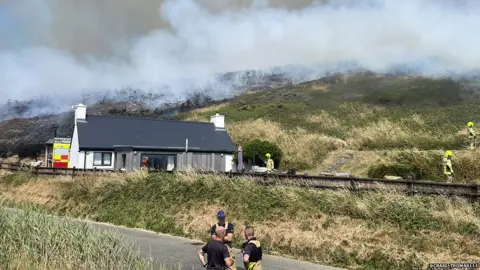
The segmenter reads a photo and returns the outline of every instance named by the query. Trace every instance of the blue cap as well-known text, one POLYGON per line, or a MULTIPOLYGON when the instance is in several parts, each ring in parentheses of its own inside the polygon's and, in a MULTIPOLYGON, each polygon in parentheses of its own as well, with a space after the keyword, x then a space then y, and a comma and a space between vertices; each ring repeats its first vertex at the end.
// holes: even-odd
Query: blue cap
POLYGON ((221 219, 225 218, 225 212, 222 210, 221 210, 217 212, 217 218, 221 219))

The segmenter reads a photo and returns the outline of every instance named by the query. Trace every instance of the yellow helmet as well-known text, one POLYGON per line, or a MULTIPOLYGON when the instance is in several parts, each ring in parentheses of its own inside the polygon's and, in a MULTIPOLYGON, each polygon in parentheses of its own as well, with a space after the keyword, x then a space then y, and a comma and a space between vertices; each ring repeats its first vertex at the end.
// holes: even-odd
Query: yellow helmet
POLYGON ((467 127, 473 127, 473 122, 468 122, 467 125, 467 127))
POLYGON ((445 157, 453 157, 453 152, 449 150, 445 152, 445 157))
POLYGON ((271 156, 270 153, 267 153, 265 156, 268 158, 272 157, 271 156))

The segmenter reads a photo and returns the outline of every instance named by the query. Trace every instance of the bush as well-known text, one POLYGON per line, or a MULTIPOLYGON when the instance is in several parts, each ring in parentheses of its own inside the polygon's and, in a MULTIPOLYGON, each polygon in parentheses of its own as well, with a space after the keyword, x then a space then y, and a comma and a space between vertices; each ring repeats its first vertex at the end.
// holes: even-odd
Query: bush
POLYGON ((267 158, 265 157, 266 153, 270 153, 273 160, 277 169, 282 159, 282 152, 280 148, 275 144, 271 142, 255 139, 245 144, 243 148, 243 156, 244 160, 251 160, 255 159, 255 165, 264 166, 267 158))

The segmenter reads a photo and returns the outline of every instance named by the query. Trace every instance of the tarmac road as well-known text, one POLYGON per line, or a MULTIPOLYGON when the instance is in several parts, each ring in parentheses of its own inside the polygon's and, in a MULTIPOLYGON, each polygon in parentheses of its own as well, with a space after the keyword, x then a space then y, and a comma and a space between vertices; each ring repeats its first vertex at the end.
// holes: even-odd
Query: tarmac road
MULTIPOLYGON (((155 265, 162 265, 167 267, 167 269, 178 270, 180 263, 182 269, 189 270, 204 269, 201 264, 197 254, 198 250, 204 243, 186 238, 157 233, 140 229, 130 228, 103 223, 85 220, 73 219, 79 222, 85 222, 90 225, 93 229, 111 231, 124 237, 140 250, 140 253, 147 258, 151 258, 155 265)), ((287 269, 330 270, 341 269, 288 259, 281 257, 263 254, 263 269, 287 269)), ((236 260, 237 270, 245 270, 238 249, 234 249, 236 260)), ((23 210, 4 207, 6 210, 14 212, 23 212, 23 210)), ((60 217, 53 216, 55 219, 60 217)))
MULTIPOLYGON (((131 241, 135 245, 139 247, 141 253, 147 256, 151 256, 155 260, 164 265, 173 269, 179 269, 173 267, 181 263, 183 269, 205 269, 201 265, 196 251, 205 243, 184 238, 151 232, 143 230, 115 226, 108 224, 87 221, 88 223, 102 230, 110 230, 119 233, 131 241)), ((341 269, 288 259, 281 257, 263 254, 263 269, 300 269, 323 270, 328 270, 341 269)), ((244 270, 242 260, 238 250, 234 249, 236 256, 237 270, 244 270)))

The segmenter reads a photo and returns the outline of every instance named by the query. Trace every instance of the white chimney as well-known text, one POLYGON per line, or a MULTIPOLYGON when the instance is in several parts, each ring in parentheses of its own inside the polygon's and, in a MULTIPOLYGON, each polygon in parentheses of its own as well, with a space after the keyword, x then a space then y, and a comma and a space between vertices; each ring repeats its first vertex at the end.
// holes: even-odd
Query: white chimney
POLYGON ((86 105, 82 104, 79 104, 73 107, 75 111, 75 124, 77 124, 77 121, 85 121, 86 119, 86 105))
POLYGON ((221 115, 217 113, 215 115, 211 116, 211 123, 213 123, 214 124, 216 129, 225 129, 225 125, 224 121, 225 117, 224 115, 221 115))

